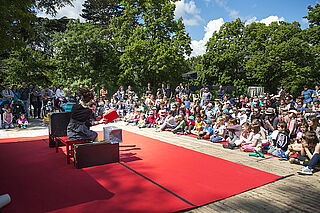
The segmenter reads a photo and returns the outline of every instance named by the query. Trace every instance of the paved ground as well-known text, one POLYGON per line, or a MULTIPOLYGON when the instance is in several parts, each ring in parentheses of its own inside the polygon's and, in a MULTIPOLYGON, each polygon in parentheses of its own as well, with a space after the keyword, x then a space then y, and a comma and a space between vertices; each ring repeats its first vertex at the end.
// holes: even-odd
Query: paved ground
MULTIPOLYGON (((214 202, 198 208, 188 211, 196 213, 205 212, 320 212, 320 172, 316 172, 313 176, 300 176, 295 172, 302 168, 297 165, 292 165, 285 161, 272 157, 268 156, 264 159, 260 158, 249 157, 247 153, 243 153, 238 150, 227 150, 222 148, 220 144, 214 144, 207 141, 200 141, 194 138, 178 135, 174 135, 169 132, 163 132, 159 133, 152 129, 139 129, 133 126, 126 126, 121 122, 110 124, 117 125, 125 130, 130 131, 183 147, 218 157, 255 168, 278 175, 286 177, 283 179, 266 185, 228 198, 223 200, 214 202)), ((45 135, 49 134, 47 128, 41 126, 41 121, 37 120, 33 120, 27 129, 22 129, 0 130, 0 138, 17 137, 27 137, 45 135)), ((104 125, 100 125, 93 128, 94 130, 101 131, 104 125)))

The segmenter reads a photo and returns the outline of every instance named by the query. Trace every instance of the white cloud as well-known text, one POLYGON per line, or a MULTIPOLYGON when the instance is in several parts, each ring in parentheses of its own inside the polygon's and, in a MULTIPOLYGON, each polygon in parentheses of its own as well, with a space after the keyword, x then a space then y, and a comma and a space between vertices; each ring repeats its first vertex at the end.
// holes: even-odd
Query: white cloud
POLYGON ((189 2, 185 2, 184 0, 180 0, 182 1, 175 2, 176 7, 175 10, 175 17, 178 18, 182 17, 185 25, 190 26, 199 25, 199 22, 203 22, 203 20, 200 15, 200 11, 196 6, 195 2, 192 0, 189 2))
POLYGON ((283 17, 279 18, 278 16, 270 16, 266 18, 261 20, 260 23, 266 23, 264 24, 269 25, 273 22, 277 22, 284 21, 284 18, 283 17))
POLYGON ((221 30, 220 29, 220 28, 224 23, 223 17, 218 19, 209 21, 207 25, 207 26, 204 27, 205 34, 202 40, 196 41, 198 40, 192 40, 191 42, 191 46, 193 50, 190 56, 190 57, 195 56, 202 55, 206 52, 206 48, 205 45, 209 40, 212 36, 213 32, 221 30))
POLYGON ((307 24, 308 23, 308 19, 304 18, 302 19, 302 23, 307 24))
POLYGON ((254 22, 258 22, 256 21, 257 19, 257 17, 251 17, 253 18, 248 18, 245 22, 245 24, 246 26, 254 22))
POLYGON ((284 17, 279 18, 278 16, 270 16, 268 17, 263 19, 259 21, 257 21, 257 17, 253 17, 246 20, 245 25, 248 25, 254 22, 261 23, 263 23, 267 25, 267 26, 271 24, 272 22, 276 22, 280 23, 278 22, 286 20, 284 18, 284 17))
POLYGON ((226 11, 228 12, 229 16, 235 19, 239 17, 239 11, 233 9, 228 6, 227 5, 227 1, 225 0, 215 0, 216 3, 226 11))
POLYGON ((38 17, 42 17, 51 19, 56 18, 61 18, 65 16, 69 18, 79 19, 83 21, 82 17, 80 17, 80 15, 82 11, 83 7, 82 4, 83 4, 85 0, 74 0, 73 2, 73 6, 68 6, 64 7, 59 10, 58 11, 55 17, 49 15, 42 12, 38 13, 37 15, 38 17))

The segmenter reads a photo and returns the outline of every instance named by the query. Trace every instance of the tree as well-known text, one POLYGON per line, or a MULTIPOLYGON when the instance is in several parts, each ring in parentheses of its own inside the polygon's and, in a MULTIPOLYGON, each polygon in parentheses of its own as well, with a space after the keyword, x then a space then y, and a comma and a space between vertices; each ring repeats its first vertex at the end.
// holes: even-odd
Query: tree
POLYGON ((52 36, 56 33, 61 33, 65 31, 67 27, 67 25, 70 20, 69 18, 63 17, 59 19, 51 19, 38 17, 38 18, 31 23, 32 30, 33 32, 28 39, 28 43, 32 49, 37 49, 41 50, 44 54, 46 54, 51 57, 53 56, 52 50, 50 46, 51 42, 50 40, 52 36))
POLYGON ((114 85, 119 74, 119 56, 108 40, 106 39, 107 35, 106 36, 107 31, 90 23, 80 23, 79 20, 70 20, 66 31, 62 33, 57 33, 53 36, 52 45, 54 56, 52 62, 57 68, 54 74, 53 83, 73 83, 75 82, 85 84, 96 84, 107 83, 110 85, 114 85))
POLYGON ((314 56, 312 52, 312 47, 304 38, 304 34, 298 22, 289 23, 285 22, 274 22, 267 26, 262 23, 253 23, 246 26, 238 19, 232 22, 226 23, 221 27, 219 32, 214 32, 212 37, 207 43, 207 52, 203 55, 202 64, 202 70, 198 72, 198 80, 199 84, 226 85, 234 85, 238 87, 238 92, 245 92, 246 86, 264 86, 266 91, 275 92, 278 85, 282 85, 289 92, 296 94, 300 92, 302 85, 307 84, 313 85, 318 77, 318 72, 313 72, 314 56))
POLYGON ((71 5, 73 0, 1 0, 0 9, 0 48, 0 56, 4 57, 7 56, 10 50, 13 49, 17 50, 21 47, 26 47, 26 40, 32 32, 30 25, 32 21, 36 20, 35 11, 38 10, 42 10, 52 15, 56 15, 57 9, 59 9, 66 5, 71 5))
POLYGON ((15 1, 9 0, 2 0, 0 6, 0 15, 1 13, 0 20, 0 54, 2 55, 6 53, 8 54, 8 50, 12 48, 17 49, 25 45, 24 40, 24 36, 25 32, 30 30, 30 23, 35 17, 30 7, 32 2, 31 0, 19 0, 15 1))
POLYGON ((313 8, 310 4, 308 7, 309 13, 308 11, 308 16, 302 17, 305 18, 309 21, 310 28, 311 27, 320 26, 320 5, 318 2, 313 8))
POLYGON ((84 9, 82 10, 82 14, 79 15, 88 21, 96 24, 100 24, 104 26, 108 26, 110 22, 110 21, 114 16, 118 17, 121 15, 122 9, 122 8, 120 4, 121 0, 86 0, 83 5, 84 9))
POLYGON ((19 50, 13 51, 9 58, 1 61, 2 65, 0 70, 3 76, 3 82, 1 83, 19 84, 23 81, 34 84, 39 83, 37 84, 44 85, 50 83, 50 74, 52 70, 45 55, 38 50, 34 50, 29 47, 26 47, 19 50))
POLYGON ((320 5, 318 2, 314 7, 310 6, 308 6, 309 12, 308 11, 308 16, 303 17, 309 20, 309 28, 305 29, 304 32, 305 39, 309 44, 310 50, 310 54, 314 55, 313 56, 312 67, 310 78, 314 81, 314 84, 318 84, 320 80, 320 50, 320 5))
POLYGON ((177 80, 181 78, 181 74, 188 68, 184 57, 192 52, 190 46, 191 41, 190 37, 186 33, 181 19, 174 21, 174 13, 175 5, 169 0, 142 0, 140 1, 125 1, 121 2, 123 9, 122 15, 118 17, 113 17, 110 26, 110 32, 113 38, 114 46, 122 53, 120 58, 121 64, 120 68, 122 72, 119 77, 119 83, 129 85, 145 86, 149 82, 155 85, 160 85, 160 83, 165 82, 176 84, 177 80))
POLYGON ((246 74, 243 69, 246 53, 244 40, 243 36, 243 32, 245 25, 239 18, 232 22, 227 22, 221 27, 219 32, 214 32, 212 36, 209 40, 206 45, 206 54, 204 54, 202 64, 203 62, 203 70, 198 73, 198 79, 200 82, 200 84, 217 85, 238 85, 242 84, 241 80, 244 79, 246 74))

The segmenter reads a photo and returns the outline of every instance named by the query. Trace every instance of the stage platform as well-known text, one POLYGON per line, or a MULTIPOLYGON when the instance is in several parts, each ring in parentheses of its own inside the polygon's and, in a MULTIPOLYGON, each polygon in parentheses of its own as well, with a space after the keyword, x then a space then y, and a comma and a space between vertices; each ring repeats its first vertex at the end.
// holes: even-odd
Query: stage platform
MULTIPOLYGON (((320 197, 320 177, 318 172, 311 176, 300 176, 295 173, 300 167, 296 165, 292 165, 287 162, 269 156, 264 159, 248 157, 247 153, 242 153, 237 150, 226 150, 222 148, 220 144, 213 144, 207 141, 200 141, 190 137, 177 135, 167 132, 155 133, 153 129, 139 129, 136 127, 126 126, 121 122, 111 125, 117 125, 125 130, 156 139, 192 150, 210 155, 261 170, 270 173, 286 177, 283 179, 236 195, 225 199, 221 200, 187 211, 192 212, 213 212, 218 211, 233 212, 237 211, 246 212, 260 211, 267 212, 281 212, 285 211, 308 212, 316 212, 319 206, 318 201, 320 197)), ((36 126, 25 130, 14 130, 6 132, 6 137, 42 135, 48 131, 44 128, 36 126)), ((95 130, 101 131, 103 126, 96 126, 95 130)), ((3 135, 1 130, 0 137, 3 135)))

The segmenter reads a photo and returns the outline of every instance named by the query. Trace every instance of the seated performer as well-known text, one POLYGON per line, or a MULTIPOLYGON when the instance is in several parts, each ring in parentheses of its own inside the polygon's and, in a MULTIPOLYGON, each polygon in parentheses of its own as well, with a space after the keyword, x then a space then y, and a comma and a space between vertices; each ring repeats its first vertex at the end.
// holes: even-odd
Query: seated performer
POLYGON ((90 126, 96 125, 101 123, 105 121, 106 120, 101 120, 98 122, 91 123, 90 119, 92 118, 93 112, 89 107, 91 100, 95 99, 94 98, 94 95, 92 91, 91 92, 89 88, 85 87, 84 87, 79 89, 79 94, 81 98, 81 104, 77 104, 73 105, 71 112, 71 118, 67 128, 67 137, 71 139, 85 140, 86 139, 93 141, 97 140, 98 135, 95 131, 89 130, 90 126))

